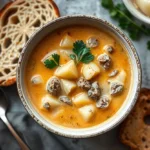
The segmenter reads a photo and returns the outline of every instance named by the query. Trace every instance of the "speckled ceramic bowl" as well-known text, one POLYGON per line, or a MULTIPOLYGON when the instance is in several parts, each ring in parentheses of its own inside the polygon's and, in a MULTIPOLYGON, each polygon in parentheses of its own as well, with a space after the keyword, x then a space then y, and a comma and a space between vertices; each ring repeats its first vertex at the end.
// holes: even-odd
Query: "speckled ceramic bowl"
POLYGON ((74 138, 83 138, 95 136, 103 133, 113 128, 119 124, 130 112, 134 105, 137 99, 138 94, 140 90, 141 82, 141 68, 138 56, 134 47, 130 40, 126 37, 122 31, 121 31, 116 27, 110 23, 104 20, 98 18, 87 16, 65 16, 67 17, 62 17, 49 23, 41 28, 38 32, 33 35, 25 45, 19 60, 17 74, 17 80, 18 92, 20 96, 22 102, 25 107, 34 120, 36 120, 41 126, 54 133, 64 136, 74 138), (25 68, 29 59, 31 53, 34 49, 37 44, 47 35, 49 34, 56 29, 70 25, 84 25, 89 25, 100 29, 106 31, 119 41, 122 46, 126 49, 129 56, 130 61, 132 70, 132 84, 126 99, 123 104, 122 106, 115 115, 110 118, 106 121, 98 125, 92 127, 81 129, 75 129, 69 128, 54 124, 53 122, 50 122, 46 120, 38 113, 34 107, 31 102, 32 101, 27 95, 27 91, 25 87, 24 74, 25 76, 25 68))

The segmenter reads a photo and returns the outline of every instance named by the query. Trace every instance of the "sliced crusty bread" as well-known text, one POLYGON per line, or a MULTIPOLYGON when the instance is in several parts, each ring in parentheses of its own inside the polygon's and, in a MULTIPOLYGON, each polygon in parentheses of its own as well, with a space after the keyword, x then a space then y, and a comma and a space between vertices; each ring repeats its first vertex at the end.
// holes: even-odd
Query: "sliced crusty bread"
POLYGON ((145 116, 150 117, 150 89, 142 89, 138 99, 137 103, 134 108, 130 115, 127 118, 123 123, 121 127, 120 134, 121 141, 125 144, 131 147, 131 149, 136 150, 150 150, 150 125, 145 122, 145 116))
POLYGON ((12 2, 11 2, 4 7, 0 12, 0 86, 7 86, 12 84, 15 83, 16 79, 16 68, 18 60, 20 53, 21 52, 24 45, 32 34, 40 27, 47 23, 48 22, 58 17, 59 17, 59 11, 55 3, 51 0, 17 0, 12 2))

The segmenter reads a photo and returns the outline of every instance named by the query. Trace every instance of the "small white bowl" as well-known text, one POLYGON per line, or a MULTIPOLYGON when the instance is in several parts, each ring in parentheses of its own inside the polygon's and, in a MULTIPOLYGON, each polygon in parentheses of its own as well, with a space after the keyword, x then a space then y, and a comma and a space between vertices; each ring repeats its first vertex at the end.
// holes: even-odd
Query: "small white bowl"
POLYGON ((150 17, 147 16, 139 10, 138 10, 132 1, 133 0, 123 0, 123 2, 128 10, 129 10, 132 15, 133 15, 138 19, 145 23, 150 25, 150 17))

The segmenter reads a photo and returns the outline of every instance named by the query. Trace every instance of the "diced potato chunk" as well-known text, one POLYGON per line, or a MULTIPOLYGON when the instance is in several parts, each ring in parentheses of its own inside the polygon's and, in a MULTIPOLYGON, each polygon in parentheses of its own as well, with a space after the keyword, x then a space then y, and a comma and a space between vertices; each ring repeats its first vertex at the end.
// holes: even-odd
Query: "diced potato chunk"
POLYGON ((54 74, 59 77, 66 79, 74 79, 78 78, 78 71, 76 66, 73 60, 70 60, 69 62, 57 68, 57 69, 54 74))
POLYGON ((60 43, 60 47, 65 48, 73 48, 73 45, 74 41, 72 37, 67 34, 63 37, 63 38, 60 43))
POLYGON ((65 110, 61 108, 57 108, 59 109, 54 109, 52 113, 52 115, 54 118, 62 116, 64 114, 65 110))
POLYGON ((43 79, 42 79, 41 75, 37 75, 39 74, 32 76, 31 81, 33 84, 37 85, 43 83, 43 79))
POLYGON ((116 80, 120 81, 120 82, 124 83, 126 78, 126 73, 123 69, 116 78, 116 80))
POLYGON ((116 78, 110 79, 107 81, 110 82, 110 83, 113 82, 119 82, 123 84, 124 84, 126 77, 126 72, 124 70, 120 71, 120 73, 116 76, 114 77, 116 78))
POLYGON ((91 104, 92 105, 88 105, 80 108, 79 111, 81 115, 86 122, 91 121, 89 120, 93 117, 96 110, 94 106, 91 104))
POLYGON ((74 53, 70 50, 68 50, 64 49, 66 50, 62 49, 60 51, 60 57, 67 61, 67 62, 71 60, 69 56, 74 53))
POLYGON ((94 77, 100 73, 100 69, 97 64, 96 64, 92 62, 88 64, 84 64, 82 68, 82 73, 84 77, 88 80, 92 79, 94 77))
POLYGON ((53 108, 55 108, 61 105, 62 104, 58 101, 59 100, 54 97, 50 95, 47 95, 43 97, 42 100, 42 107, 40 108, 45 109, 44 107, 43 107, 45 103, 48 103, 50 105, 50 109, 53 108))
POLYGON ((91 101, 88 96, 87 93, 83 92, 78 94, 74 97, 73 96, 73 100, 72 98, 74 104, 78 107, 89 104, 91 101))
POLYGON ((62 87, 62 88, 67 95, 73 91, 76 87, 76 83, 75 82, 63 79, 61 79, 62 87))

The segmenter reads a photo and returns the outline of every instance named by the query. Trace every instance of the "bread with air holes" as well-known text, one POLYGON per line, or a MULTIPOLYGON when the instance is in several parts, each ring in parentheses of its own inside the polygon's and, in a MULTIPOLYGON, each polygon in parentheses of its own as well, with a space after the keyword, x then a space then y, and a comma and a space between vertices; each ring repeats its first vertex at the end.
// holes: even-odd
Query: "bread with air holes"
POLYGON ((0 86, 8 86, 16 82, 16 70, 18 59, 23 47, 32 34, 43 25, 56 18, 59 17, 59 11, 55 3, 51 0, 17 0, 7 4, 0 12, 0 86))

